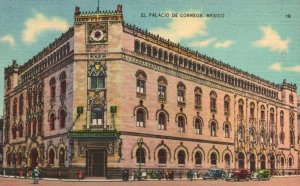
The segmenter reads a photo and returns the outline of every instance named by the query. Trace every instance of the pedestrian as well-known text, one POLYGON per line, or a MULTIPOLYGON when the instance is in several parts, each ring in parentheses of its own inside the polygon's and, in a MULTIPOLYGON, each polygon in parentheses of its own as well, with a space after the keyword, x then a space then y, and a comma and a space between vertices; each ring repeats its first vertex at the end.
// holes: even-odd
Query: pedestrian
POLYGON ((193 172, 190 168, 189 173, 190 181, 193 181, 193 172))
POLYGON ((33 184, 37 184, 40 182, 38 181, 40 176, 40 171, 38 167, 36 166, 34 170, 32 171, 32 175, 34 182, 33 180, 33 184))

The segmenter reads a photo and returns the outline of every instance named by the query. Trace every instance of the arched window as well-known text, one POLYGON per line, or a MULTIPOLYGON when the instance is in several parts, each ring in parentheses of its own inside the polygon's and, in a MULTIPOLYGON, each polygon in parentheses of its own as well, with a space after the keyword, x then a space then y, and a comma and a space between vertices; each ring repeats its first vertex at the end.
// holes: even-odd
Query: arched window
POLYGON ((54 77, 52 77, 50 81, 50 98, 53 99, 55 98, 55 94, 56 88, 55 83, 56 85, 56 81, 54 77))
POLYGON ((136 92, 140 94, 146 94, 146 83, 147 77, 144 71, 140 70, 139 69, 136 73, 137 84, 136 85, 136 92))
POLYGON ((159 164, 166 164, 167 160, 167 151, 164 149, 160 149, 158 152, 158 158, 159 164))
POLYGON ((216 112, 217 111, 216 104, 217 95, 215 91, 211 91, 210 94, 210 108, 211 112, 216 112))
POLYGON ((282 130, 280 133, 280 138, 279 136, 280 140, 280 143, 283 144, 284 144, 285 134, 282 130))
POLYGON ((229 124, 225 124, 224 129, 224 136, 225 138, 229 138, 230 136, 230 129, 229 124))
POLYGON ((30 138, 31 134, 31 122, 33 121, 28 121, 27 128, 27 134, 30 138))
POLYGON ((243 140, 244 136, 244 131, 242 126, 241 125, 238 129, 238 138, 239 140, 243 140))
POLYGON ((146 157, 145 159, 145 157, 146 153, 144 148, 140 147, 139 147, 136 152, 136 163, 141 163, 145 164, 146 157))
POLYGON ((15 124, 12 128, 12 133, 13 139, 16 139, 17 135, 17 127, 15 124))
POLYGON ((243 116, 244 114, 244 102, 241 98, 238 102, 238 112, 239 116, 243 116))
POLYGON ((250 118, 255 118, 255 105, 252 101, 250 104, 250 118))
POLYGON ((42 131, 42 124, 43 120, 44 119, 40 118, 38 120, 38 134, 41 135, 42 131))
POLYGON ((153 49, 153 57, 157 58, 158 52, 156 47, 153 47, 152 51, 153 49))
POLYGON ((65 150, 62 146, 59 151, 59 165, 61 166, 65 164, 65 150))
POLYGON ((179 56, 175 55, 174 60, 174 65, 178 65, 178 57, 179 56))
POLYGON ((178 128, 179 132, 185 132, 185 118, 183 116, 179 116, 178 119, 178 128))
POLYGON ((197 151, 195 154, 195 164, 197 165, 201 165, 202 163, 202 155, 200 151, 197 151))
POLYGON ((164 61, 167 62, 168 60, 168 55, 167 51, 164 51, 164 61))
POLYGON ((195 108, 197 109, 201 109, 202 103, 202 92, 201 88, 197 87, 196 87, 194 91, 195 95, 195 108))
POLYGON ((17 157, 15 153, 13 153, 12 156, 12 162, 13 166, 16 166, 17 161, 17 157))
POLYGON ((11 154, 9 153, 7 153, 7 165, 10 166, 11 166, 11 154))
POLYGON ((294 103, 294 99, 293 94, 290 94, 289 97, 289 101, 290 103, 294 103))
POLYGON ((262 130, 261 131, 261 143, 264 143, 265 141, 266 133, 264 129, 262 130))
POLYGON ((196 118, 195 121, 195 125, 194 123, 195 129, 195 134, 202 134, 202 123, 200 118, 196 118))
POLYGON ((243 153, 239 153, 238 156, 238 165, 239 169, 244 169, 244 163, 245 157, 243 153))
POLYGON ((288 162, 289 167, 291 168, 293 165, 293 158, 291 157, 289 157, 288 162))
POLYGON ((211 126, 211 136, 217 136, 216 133, 217 125, 214 121, 212 122, 210 128, 211 126))
POLYGON ((141 52, 142 54, 146 54, 146 45, 147 44, 143 43, 141 45, 141 52))
POLYGON ((162 60, 163 54, 163 52, 161 48, 160 48, 158 52, 158 59, 162 60))
POLYGON ((272 107, 270 110, 270 122, 274 124, 275 120, 274 115, 274 110, 272 107))
POLYGON ((11 88, 11 81, 9 77, 7 80, 7 90, 10 90, 11 88))
POLYGON ((66 74, 64 70, 60 75, 59 80, 60 78, 61 83, 60 81, 60 94, 61 96, 65 96, 66 94, 66 74))
MULTIPOLYGON (((103 116, 104 116, 102 107, 100 106, 96 106, 92 108, 91 115, 91 121, 92 125, 103 125, 104 123, 103 116)), ((67 116, 66 115, 65 110, 64 112, 64 118, 67 116)), ((65 123, 65 119, 64 120, 64 124, 65 123)))
POLYGON ((161 130, 166 130, 166 117, 165 113, 161 112, 160 114, 159 112, 158 121, 158 129, 161 130))
POLYGON ((137 110, 136 117, 136 126, 141 127, 145 127, 145 112, 144 110, 140 108, 140 109, 137 110))
POLYGON ((23 136, 23 125, 20 123, 18 127, 19 135, 20 138, 24 137, 23 136))
POLYGON ((17 99, 15 96, 13 103, 13 116, 16 117, 17 115, 17 99))
POLYGON ((261 107, 261 120, 265 120, 265 108, 263 104, 261 107))
POLYGON ((283 169, 284 165, 284 159, 285 158, 281 157, 281 166, 283 169))
POLYGON ((227 94, 224 98, 224 113, 225 115, 229 115, 230 111, 230 98, 227 94))
POLYGON ((152 49, 151 45, 148 45, 147 48, 147 55, 151 57, 152 55, 152 49))
POLYGON ((177 86, 177 94, 178 100, 177 98, 178 104, 186 103, 185 102, 185 94, 186 88, 184 84, 180 82, 179 82, 177 86))
POLYGON ((90 65, 89 68, 89 73, 88 71, 89 79, 89 84, 90 84, 89 88, 94 89, 101 89, 105 88, 105 86, 106 68, 105 64, 95 63, 94 65, 90 65))
POLYGON ((186 159, 185 151, 184 150, 180 150, 177 155, 178 160, 178 164, 185 164, 185 157, 186 159))
POLYGON ((230 167, 230 163, 231 159, 230 161, 230 156, 227 152, 227 155, 226 153, 224 158, 225 162, 225 166, 227 167, 230 167))
POLYGON ((283 127, 284 125, 284 112, 282 110, 280 113, 280 126, 283 127))
POLYGON ((169 53, 169 62, 172 63, 173 63, 173 54, 171 53, 169 53))
POLYGON ((134 47, 135 52, 140 52, 140 42, 137 40, 135 40, 134 47))
POLYGON ((35 118, 33 121, 33 125, 32 129, 33 127, 32 132, 33 136, 36 136, 37 132, 37 121, 35 118))
POLYGON ((212 166, 216 166, 217 164, 217 156, 215 152, 212 152, 210 156, 210 163, 212 166))
POLYGON ((60 129, 65 128, 66 120, 66 113, 64 109, 62 109, 61 111, 60 109, 59 117, 60 125, 60 129))
POLYGON ((32 104, 32 96, 31 92, 28 92, 27 97, 28 107, 31 108, 32 104))
POLYGON ((55 130, 55 115, 56 114, 52 113, 50 115, 50 128, 51 132, 53 130, 55 130))
POLYGON ((167 83, 168 85, 166 78, 162 76, 161 75, 158 79, 158 100, 161 101, 165 101, 166 99, 166 93, 167 83))
POLYGON ((250 142, 255 143, 255 129, 254 128, 250 128, 250 132, 249 130, 250 134, 250 142))
POLYGON ((23 114, 24 100, 23 94, 21 94, 19 100, 19 115, 22 115, 23 114))
POLYGON ((23 157, 21 152, 19 152, 18 155, 18 165, 21 166, 23 161, 23 157))
POLYGON ((49 158, 49 163, 50 165, 54 165, 54 163, 55 153, 53 149, 51 148, 49 151, 49 156, 48 154, 49 158))

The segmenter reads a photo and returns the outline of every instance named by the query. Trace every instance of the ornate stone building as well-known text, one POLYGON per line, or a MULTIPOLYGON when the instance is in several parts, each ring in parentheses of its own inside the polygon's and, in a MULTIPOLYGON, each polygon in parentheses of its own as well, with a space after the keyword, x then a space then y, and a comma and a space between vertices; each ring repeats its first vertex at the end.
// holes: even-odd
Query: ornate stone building
POLYGON ((216 167, 225 169, 244 168, 254 170, 258 169, 289 170, 298 168, 297 131, 297 106, 296 85, 285 83, 275 84, 221 62, 129 24, 124 23, 121 4, 116 11, 81 12, 76 6, 74 16, 74 26, 26 63, 20 66, 14 61, 12 65, 5 69, 4 150, 4 166, 8 169, 40 165, 48 176, 52 176, 53 170, 66 169, 63 173, 75 177, 75 171, 84 169, 86 176, 98 176, 110 178, 119 177, 122 168, 136 169, 141 165, 142 169, 171 169, 176 171, 189 169, 202 170, 216 167), (136 141, 143 138, 143 142, 139 147, 136 141))

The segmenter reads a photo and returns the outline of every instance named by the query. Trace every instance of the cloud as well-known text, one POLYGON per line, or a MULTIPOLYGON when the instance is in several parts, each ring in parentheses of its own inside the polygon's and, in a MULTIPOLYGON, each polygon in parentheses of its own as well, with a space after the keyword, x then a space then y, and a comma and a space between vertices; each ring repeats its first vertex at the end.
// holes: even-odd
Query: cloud
POLYGON ((254 42, 254 46, 261 48, 268 48, 272 51, 279 52, 287 52, 288 50, 288 45, 290 41, 289 39, 283 40, 278 33, 274 30, 273 30, 271 26, 263 26, 265 27, 260 27, 260 29, 264 34, 263 38, 260 39, 254 42))
POLYGON ((206 47, 212 43, 216 41, 216 38, 210 38, 208 39, 203 41, 193 42, 192 41, 191 46, 196 47, 206 47))
POLYGON ((282 67, 280 63, 275 63, 271 65, 270 68, 271 69, 275 71, 281 71, 282 69, 282 67))
POLYGON ((271 65, 270 68, 271 69, 275 71, 287 71, 296 72, 300 73, 300 65, 290 66, 285 66, 285 67, 283 66, 279 63, 275 63, 271 65))
POLYGON ((0 35, 0 42, 4 42, 12 46, 16 45, 15 44, 15 41, 13 36, 11 35, 6 35, 1 37, 0 35))
POLYGON ((226 40, 222 42, 216 42, 214 46, 216 48, 226 48, 230 47, 233 43, 234 42, 230 40, 226 40))
POLYGON ((34 17, 27 19, 25 23, 25 29, 23 32, 23 41, 28 44, 35 42, 40 35, 41 33, 49 31, 62 31, 62 32, 67 30, 69 26, 66 20, 64 20, 58 17, 47 17, 44 15, 40 13, 37 13, 34 17))
MULTIPOLYGON (((179 42, 184 39, 190 39, 196 36, 200 36, 207 35, 206 27, 207 25, 207 18, 191 17, 180 17, 176 18, 172 18, 170 22, 168 23, 166 28, 162 28, 162 27, 151 29, 151 32, 158 34, 163 37, 175 42, 179 42)), ((188 12, 192 12, 194 11, 190 11, 188 12)))

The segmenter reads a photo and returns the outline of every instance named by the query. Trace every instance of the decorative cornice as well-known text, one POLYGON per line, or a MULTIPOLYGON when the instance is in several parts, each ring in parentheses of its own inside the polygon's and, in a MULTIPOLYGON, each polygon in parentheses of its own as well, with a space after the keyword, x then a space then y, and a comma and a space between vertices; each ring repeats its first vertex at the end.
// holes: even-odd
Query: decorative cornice
POLYGON ((200 142, 205 143, 213 144, 228 145, 232 145, 233 147, 234 143, 233 142, 215 141, 202 139, 188 138, 181 137, 169 136, 162 135, 150 134, 134 132, 122 131, 120 131, 120 135, 133 136, 145 137, 161 139, 177 140, 182 141, 200 142))
POLYGON ((151 61, 140 58, 139 58, 133 54, 135 53, 128 51, 124 50, 122 56, 122 60, 130 63, 154 70, 159 71, 165 74, 166 74, 183 79, 194 82, 198 84, 203 85, 221 90, 232 93, 233 94, 237 94, 241 96, 251 98, 255 100, 259 100, 267 103, 271 101, 274 105, 284 107, 288 106, 275 99, 269 99, 268 97, 264 97, 260 95, 255 95, 251 92, 244 92, 237 89, 232 88, 229 86, 227 86, 218 82, 212 81, 209 78, 205 79, 201 77, 200 78, 198 74, 191 74, 196 72, 188 72, 188 73, 182 70, 177 68, 177 69, 170 67, 166 66, 172 64, 161 64, 151 61))
POLYGON ((106 138, 114 139, 118 139, 121 133, 115 130, 74 130, 67 133, 68 137, 69 138, 82 139, 90 139, 88 138, 95 139, 93 138, 102 139, 108 139, 106 138))

